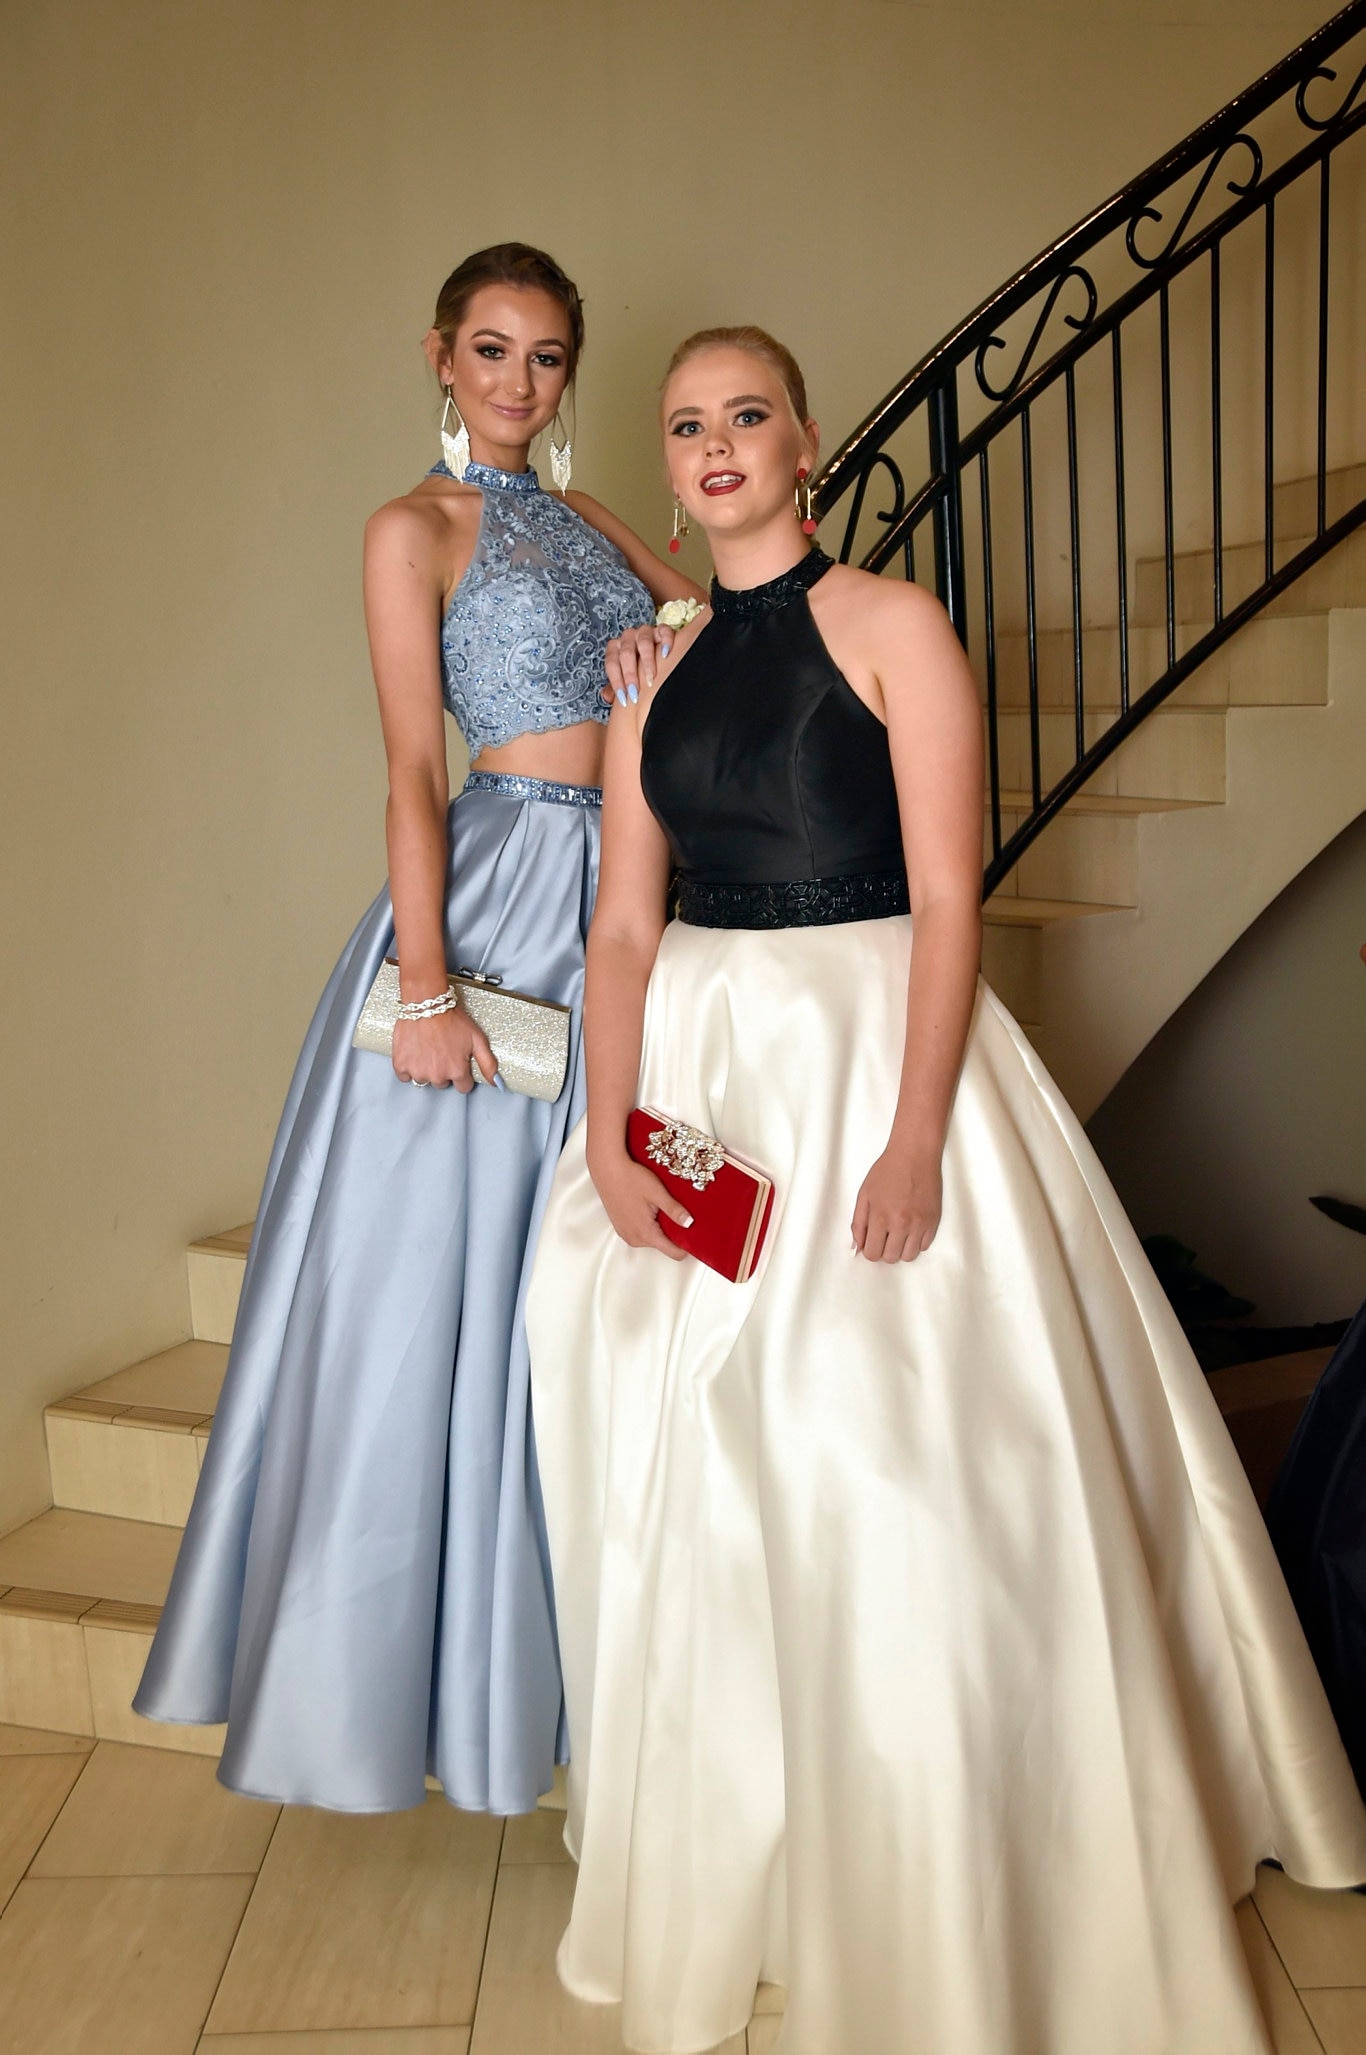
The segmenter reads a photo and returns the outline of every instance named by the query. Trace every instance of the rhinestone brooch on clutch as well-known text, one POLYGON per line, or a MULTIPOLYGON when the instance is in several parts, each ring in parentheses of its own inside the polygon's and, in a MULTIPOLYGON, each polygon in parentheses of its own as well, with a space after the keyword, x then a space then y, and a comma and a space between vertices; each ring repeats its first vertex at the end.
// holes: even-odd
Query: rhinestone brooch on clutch
POLYGON ((713 1137, 680 1122, 672 1122, 650 1134, 646 1152, 651 1160, 700 1191, 705 1190, 725 1162, 725 1150, 713 1137))

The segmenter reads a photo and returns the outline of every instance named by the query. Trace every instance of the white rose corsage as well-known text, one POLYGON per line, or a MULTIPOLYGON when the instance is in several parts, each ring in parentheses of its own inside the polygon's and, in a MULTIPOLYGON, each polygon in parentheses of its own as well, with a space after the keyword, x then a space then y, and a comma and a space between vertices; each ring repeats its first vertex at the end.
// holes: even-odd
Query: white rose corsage
POLYGON ((658 608, 656 615, 656 625, 678 631, 687 626, 705 610, 702 603, 690 597, 667 601, 658 608))

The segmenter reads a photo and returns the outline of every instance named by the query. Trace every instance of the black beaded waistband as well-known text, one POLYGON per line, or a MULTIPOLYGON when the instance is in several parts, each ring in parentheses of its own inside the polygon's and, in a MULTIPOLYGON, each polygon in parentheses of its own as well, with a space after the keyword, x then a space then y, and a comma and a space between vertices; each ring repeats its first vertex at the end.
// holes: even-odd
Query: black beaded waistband
POLYGON ((759 884, 715 884, 677 877, 677 915, 684 923, 701 927, 736 929, 770 929, 830 925, 904 915, 910 911, 907 877, 903 870, 887 872, 759 884))

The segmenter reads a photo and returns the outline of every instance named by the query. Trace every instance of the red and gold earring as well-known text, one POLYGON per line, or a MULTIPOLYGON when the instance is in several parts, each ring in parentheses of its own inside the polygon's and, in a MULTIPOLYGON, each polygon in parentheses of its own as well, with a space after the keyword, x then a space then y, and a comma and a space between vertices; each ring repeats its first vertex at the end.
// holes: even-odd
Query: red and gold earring
POLYGON ((812 537, 817 531, 817 522, 814 515, 812 499, 812 489, 809 482, 811 473, 808 467, 802 466, 797 471, 797 483, 794 493, 795 511, 803 532, 812 537))
POLYGON ((688 535, 689 529, 686 512, 680 499, 675 498, 673 525, 673 533, 668 545, 669 551, 675 554, 679 552, 682 539, 688 535))

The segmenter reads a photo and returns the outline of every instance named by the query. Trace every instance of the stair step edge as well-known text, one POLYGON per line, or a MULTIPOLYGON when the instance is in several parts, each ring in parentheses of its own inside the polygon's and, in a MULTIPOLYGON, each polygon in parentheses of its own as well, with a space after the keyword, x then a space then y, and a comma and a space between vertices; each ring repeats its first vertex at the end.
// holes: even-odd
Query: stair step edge
POLYGON ((1038 900, 1006 894, 993 896, 983 907, 983 921, 993 925, 1042 927, 1056 921, 1107 914, 1136 912, 1135 906, 1104 902, 1038 900))

